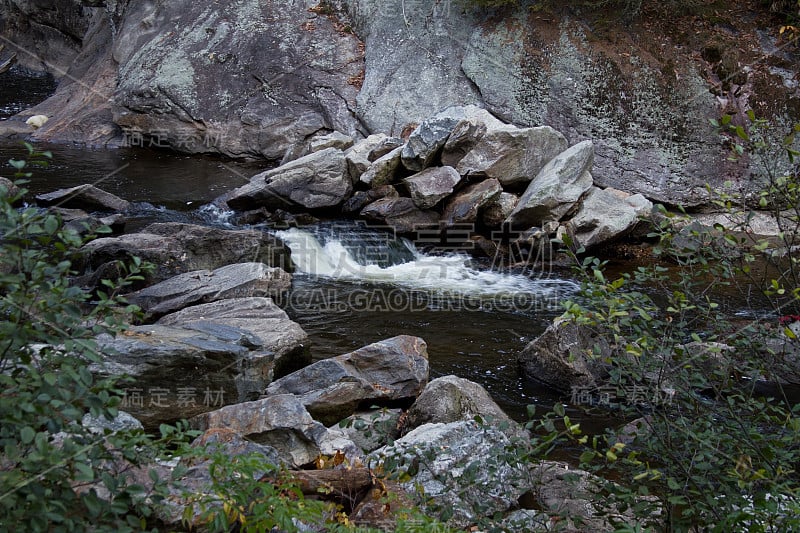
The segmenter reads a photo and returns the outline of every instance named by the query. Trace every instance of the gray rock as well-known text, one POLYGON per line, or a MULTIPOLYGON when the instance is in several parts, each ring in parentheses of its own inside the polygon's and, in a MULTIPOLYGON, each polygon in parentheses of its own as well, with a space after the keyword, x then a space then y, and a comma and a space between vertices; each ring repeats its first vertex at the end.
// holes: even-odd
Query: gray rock
MULTIPOLYGON (((162 479, 175 478, 175 483, 168 483, 169 494, 158 508, 157 518, 171 529, 189 528, 193 529, 201 529, 209 525, 205 510, 223 511, 221 502, 209 500, 208 505, 198 505, 196 495, 213 494, 215 485, 219 481, 212 477, 210 469, 214 459, 206 458, 208 454, 214 454, 231 459, 241 455, 256 456, 266 464, 278 467, 291 467, 290 463, 273 447, 253 442, 227 428, 213 428, 206 431, 192 442, 191 446, 197 450, 197 454, 190 454, 188 458, 182 458, 179 465, 185 469, 181 476, 177 477, 175 469, 157 464, 127 469, 133 473, 133 481, 149 489, 152 485, 152 481, 149 477, 149 470, 156 468, 162 479)), ((268 467, 261 471, 251 472, 255 479, 275 475, 275 470, 268 467)))
POLYGON ((443 165, 456 167, 458 162, 469 152, 487 132, 510 127, 484 109, 470 104, 470 106, 458 106, 449 108, 443 112, 454 118, 461 117, 451 132, 443 148, 441 159, 443 165))
MULTIPOLYGON (((562 518, 563 528, 567 531, 611 531, 608 524, 630 522, 636 519, 632 510, 624 515, 612 512, 608 517, 608 511, 595 503, 603 492, 603 487, 610 482, 563 462, 551 461, 542 461, 531 469, 531 473, 533 489, 531 493, 542 510, 549 516, 558 516, 562 518)), ((649 499, 645 497, 640 500, 649 499)))
POLYGON ((76 266, 87 274, 79 281, 88 286, 96 286, 102 278, 116 279, 120 273, 116 264, 117 260, 130 261, 134 257, 154 263, 157 270, 147 277, 147 283, 155 283, 185 272, 205 269, 212 270, 228 264, 244 262, 258 262, 291 271, 292 267, 289 249, 277 238, 258 230, 226 230, 190 224, 174 223, 156 223, 146 227, 138 233, 99 239, 89 242, 80 249, 80 259, 76 266))
POLYGON ((334 17, 320 16, 305 3, 264 2, 247 0, 219 8, 206 2, 176 1, 167 3, 128 3, 115 27, 112 53, 118 65, 118 80, 115 93, 115 122, 129 133, 140 131, 148 135, 158 134, 161 143, 180 151, 196 153, 218 153, 233 157, 245 156, 281 160, 285 154, 320 130, 335 130, 354 137, 361 128, 350 110, 355 108, 357 90, 354 81, 364 72, 359 40, 353 35, 339 30, 334 17))
POLYGON ((442 216, 442 221, 446 224, 451 225, 461 223, 473 223, 478 220, 479 210, 483 207, 499 197, 502 191, 502 187, 497 179, 488 179, 478 183, 467 187, 449 200, 444 209, 442 216))
POLYGON ((80 51, 82 41, 92 21, 93 16, 102 8, 93 8, 78 0, 54 0, 46 3, 36 0, 5 0, 0 3, 3 21, 3 37, 13 44, 10 48, 14 51, 26 50, 30 53, 17 53, 17 60, 23 68, 36 72, 48 72, 58 79, 63 76, 80 51))
POLYGON ((399 194, 393 185, 385 185, 366 191, 358 191, 342 205, 342 213, 352 213, 360 211, 368 204, 382 198, 397 198, 399 194))
POLYGON ((270 267, 261 263, 240 263, 221 267, 212 271, 201 270, 185 273, 127 295, 128 301, 140 307, 149 316, 159 316, 180 310, 190 306, 226 299, 256 297, 278 295, 291 287, 291 275, 279 268, 270 267))
POLYGON ((340 132, 335 131, 330 133, 324 134, 320 132, 313 134, 303 145, 297 145, 286 152, 280 164, 283 165, 304 156, 329 148, 336 148, 343 151, 348 149, 353 146, 354 142, 353 138, 340 132))
POLYGON ((464 44, 473 30, 472 25, 483 19, 480 14, 472 15, 449 4, 427 0, 404 7, 402 3, 391 4, 378 0, 345 0, 342 4, 346 5, 354 29, 365 44, 365 74, 362 87, 357 98, 357 114, 369 131, 382 131, 397 135, 412 122, 418 124, 448 106, 466 104, 479 104, 482 100, 480 94, 465 76, 461 68, 464 44))
POLYGON ((568 145, 566 138, 560 133, 547 126, 520 129, 512 126, 488 131, 459 162, 456 168, 460 174, 496 178, 505 186, 523 184, 531 181, 552 158, 567 149, 568 145))
POLYGON ((448 166, 442 167, 431 167, 409 177, 403 179, 403 183, 407 188, 414 203, 419 209, 429 209, 433 207, 445 198, 452 194, 455 188, 460 182, 462 178, 456 170, 448 166))
POLYGON ((103 362, 91 364, 92 372, 101 376, 129 375, 134 381, 126 385, 122 408, 139 418, 148 429, 157 428, 160 423, 169 423, 230 404, 254 399, 271 380, 276 366, 297 366, 310 360, 303 344, 307 338, 300 328, 286 317, 281 321, 265 319, 270 324, 256 328, 255 332, 224 323, 225 319, 217 319, 212 316, 205 321, 189 322, 186 326, 158 324, 132 327, 116 337, 102 336, 97 339, 99 349, 104 355, 103 362))
POLYGON ((517 357, 525 377, 541 382, 561 392, 574 392, 575 388, 583 388, 590 389, 603 383, 607 375, 607 365, 604 361, 612 357, 625 356, 608 344, 607 338, 588 327, 575 324, 565 319, 558 319, 538 337, 529 343, 517 357), (599 354, 595 356, 593 350, 599 350, 599 354))
POLYGON ((441 159, 442 165, 456 167, 463 157, 472 150, 479 140, 486 134, 487 128, 485 123, 474 118, 470 119, 463 119, 455 125, 443 148, 441 159))
POLYGON ((443 116, 441 114, 426 120, 413 131, 402 151, 402 163, 405 168, 414 172, 418 172, 434 164, 454 127, 458 124, 459 120, 449 116, 443 116))
POLYGON ((263 206, 269 208, 288 208, 299 206, 308 209, 313 209, 338 206, 348 198, 352 191, 352 182, 349 175, 344 153, 336 148, 327 148, 318 152, 312 153, 268 171, 253 176, 249 183, 225 195, 220 199, 233 209, 242 210, 254 209, 263 206))
POLYGON ((405 141, 399 137, 387 137, 370 151, 368 157, 370 161, 374 161, 389 153, 395 149, 404 145, 405 141))
POLYGON ((591 187, 593 182, 590 172, 593 159, 593 145, 591 141, 584 141, 569 148, 552 159, 539 173, 529 185, 508 220, 515 228, 523 228, 541 224, 545 221, 559 220, 572 209, 584 193, 591 187))
POLYGON ((161 325, 181 327, 203 333, 209 333, 218 338, 259 351, 271 354, 272 364, 268 376, 255 376, 251 390, 257 390, 259 394, 272 379, 284 376, 311 362, 306 350, 309 344, 308 336, 298 324, 289 319, 287 315, 271 298, 257 297, 228 299, 192 306, 159 318, 157 324, 161 325))
POLYGON ((360 177, 371 165, 374 159, 370 159, 370 154, 389 137, 383 133, 371 134, 366 138, 356 143, 350 148, 345 151, 345 156, 347 163, 350 176, 353 184, 359 181, 360 177))
POLYGON ((231 430, 250 441, 271 447, 276 450, 283 461, 298 466, 309 464, 321 454, 331 454, 338 450, 353 458, 362 455, 357 447, 339 431, 329 429, 313 419, 298 398, 290 394, 278 394, 254 401, 231 405, 196 416, 190 420, 191 426, 202 431, 214 428, 223 428, 231 430), (331 447, 338 441, 339 448, 331 447))
POLYGON ((359 213, 368 220, 393 227, 398 233, 405 234, 412 233, 420 229, 438 226, 439 217, 437 213, 418 209, 411 198, 403 197, 385 197, 369 204, 359 213))
POLYGON ((444 424, 426 424, 417 428, 392 444, 375 451, 369 457, 384 461, 388 459, 398 463, 401 471, 406 471, 412 479, 402 485, 410 490, 420 487, 423 494, 438 506, 452 511, 451 525, 461 528, 473 523, 480 516, 490 516, 498 512, 503 512, 516 505, 518 498, 530 488, 530 475, 524 460, 508 452, 511 441, 500 429, 489 426, 480 426, 471 420, 444 424))
POLYGON ((437 378, 428 383, 425 388, 407 412, 406 417, 405 428, 410 430, 428 423, 447 423, 472 420, 478 417, 485 423, 497 426, 503 425, 508 427, 508 431, 519 433, 520 428, 518 424, 509 418, 493 400, 485 389, 480 384, 452 375, 437 378))
POLYGON ((126 212, 130 206, 129 202, 89 184, 78 186, 35 196, 38 204, 44 206, 55 206, 67 208, 83 209, 91 211, 107 211, 126 212))
POLYGON ((428 365, 426 344, 421 338, 401 335, 363 347, 353 352, 317 362, 303 369, 277 380, 268 386, 265 392, 267 396, 285 394, 294 394, 315 418, 329 424, 335 423, 352 414, 359 405, 365 402, 396 401, 416 397, 426 384, 428 377, 428 365))
POLYGON ((11 197, 16 196, 19 192, 19 188, 10 180, 4 177, 0 177, 0 194, 7 197, 11 197))
POLYGON ((308 153, 314 153, 329 148, 335 148, 343 151, 348 149, 353 146, 354 142, 353 137, 337 131, 333 131, 333 132, 323 135, 312 137, 308 144, 308 153))
POLYGON ((402 414, 402 409, 385 409, 379 410, 357 412, 340 421, 337 427, 355 444, 363 451, 367 453, 375 450, 399 437, 398 425, 402 414))
POLYGON ((577 244, 587 249, 602 244, 612 241, 630 232, 639 221, 639 217, 649 214, 653 204, 640 195, 632 195, 611 189, 604 190, 592 187, 587 194, 575 216, 568 223, 569 231, 573 234, 577 244))
POLYGON ((395 174, 400 164, 401 154, 404 148, 402 146, 396 148, 373 162, 370 166, 359 178, 361 182, 373 188, 379 187, 391 183, 395 180, 395 174))
POLYGON ((51 207, 47 211, 60 217, 63 222, 66 229, 72 230, 79 234, 83 235, 96 232, 100 227, 106 227, 110 229, 112 233, 121 233, 124 228, 126 220, 124 215, 117 213, 100 217, 93 216, 80 209, 69 209, 57 207, 51 207))
MULTIPOLYGON (((290 466, 277 450, 271 446, 257 443, 247 439, 238 433, 230 429, 222 427, 213 427, 205 431, 192 442, 191 446, 195 448, 205 448, 209 453, 219 452, 228 457, 233 457, 244 455, 259 454, 267 463, 277 466, 290 466)), ((207 469, 208 463, 195 466, 192 477, 197 480, 197 471, 207 469)), ((211 487, 211 479, 209 475, 207 487, 211 487)))
POLYGON ((492 228, 501 226, 514 209, 519 201, 519 197, 511 193, 503 192, 498 196, 484 206, 482 214, 482 220, 485 225, 492 228))
POLYGON ((85 414, 81 421, 81 425, 85 427, 90 432, 98 434, 103 434, 107 431, 114 433, 119 431, 140 430, 144 429, 142 423, 132 415, 124 411, 119 411, 116 417, 110 420, 104 416, 97 417, 93 416, 89 413, 85 414))

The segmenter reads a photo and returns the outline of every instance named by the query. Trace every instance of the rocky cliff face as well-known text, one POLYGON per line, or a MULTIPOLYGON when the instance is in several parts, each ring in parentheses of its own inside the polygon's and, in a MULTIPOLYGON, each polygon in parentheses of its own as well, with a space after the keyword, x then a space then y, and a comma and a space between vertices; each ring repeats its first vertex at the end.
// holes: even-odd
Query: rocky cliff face
MULTIPOLYGON (((746 180, 745 171, 727 162, 728 151, 707 121, 723 113, 754 108, 759 115, 785 119, 797 116, 800 98, 796 76, 796 50, 777 41, 777 21, 769 20, 758 2, 743 2, 718 14, 675 17, 667 23, 658 11, 644 12, 636 22, 627 25, 608 15, 537 11, 526 5, 497 12, 466 8, 463 3, 422 0, 411 3, 388 3, 375 0, 337 0, 320 3, 241 0, 220 4, 206 1, 108 2, 96 7, 73 0, 60 0, 47 9, 32 1, 4 0, 11 7, 1 19, 4 37, 16 44, 61 49, 58 61, 72 65, 54 97, 19 117, 45 113, 51 120, 33 134, 34 139, 154 146, 189 152, 287 161, 317 136, 337 130, 356 138, 378 132, 396 136, 410 132, 417 123, 451 105, 476 104, 519 126, 549 125, 565 134, 570 145, 589 138, 596 144, 594 182, 671 204, 697 205, 704 203, 706 182, 718 187, 728 180, 746 180), (24 21, 33 25, 62 12, 74 14, 58 20, 63 34, 58 40, 44 34, 20 37, 24 21)), ((26 129, 8 124, 1 129, 18 134, 26 129)))

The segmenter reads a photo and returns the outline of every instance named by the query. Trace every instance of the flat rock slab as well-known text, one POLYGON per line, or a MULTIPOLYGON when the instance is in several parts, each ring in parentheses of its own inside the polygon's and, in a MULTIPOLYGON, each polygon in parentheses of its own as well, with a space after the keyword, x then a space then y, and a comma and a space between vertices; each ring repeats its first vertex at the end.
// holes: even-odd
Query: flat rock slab
POLYGON ((212 270, 229 264, 247 262, 259 262, 291 272, 292 268, 289 249, 278 238, 257 230, 228 230, 191 224, 169 222, 151 224, 139 232, 119 236, 96 239, 83 246, 77 267, 85 273, 80 282, 88 286, 96 286, 102 278, 115 279, 119 274, 116 260, 130 261, 133 256, 154 263, 157 269, 145 279, 149 283, 160 282, 179 274, 202 269, 212 270))
POLYGON ((116 337, 100 336, 97 342, 104 357, 103 362, 93 366, 93 371, 102 375, 130 375, 134 381, 126 386, 125 408, 150 428, 231 404, 257 398, 274 377, 283 375, 310 362, 307 334, 269 298, 244 298, 219 301, 194 307, 165 316, 156 324, 132 327, 116 337))
POLYGON ((128 210, 130 203, 119 197, 89 184, 85 184, 70 188, 57 190, 49 193, 41 194, 35 197, 38 204, 45 207, 54 206, 92 211, 104 211, 123 212, 128 210))
POLYGON ((261 263, 241 263, 222 267, 212 271, 200 270, 179 275, 157 284, 138 291, 127 296, 128 300, 142 308, 145 313, 151 316, 159 316, 180 310, 191 306, 225 299, 276 295, 290 288, 292 276, 279 268, 270 267, 261 263))
POLYGON ((298 206, 308 209, 316 209, 338 206, 348 198, 352 191, 352 184, 344 152, 338 148, 329 147, 294 160, 278 167, 253 176, 249 183, 221 197, 218 202, 225 202, 231 209, 248 210, 261 207, 286 209, 298 206))

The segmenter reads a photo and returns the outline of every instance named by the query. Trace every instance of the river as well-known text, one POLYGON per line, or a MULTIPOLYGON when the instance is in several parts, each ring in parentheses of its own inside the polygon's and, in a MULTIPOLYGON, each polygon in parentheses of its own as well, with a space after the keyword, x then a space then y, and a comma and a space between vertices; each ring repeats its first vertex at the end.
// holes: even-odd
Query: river
MULTIPOLYGON (((439 253, 354 221, 330 220, 299 229, 261 227, 282 237, 291 248, 296 267, 292 288, 281 303, 286 311, 310 336, 314 360, 345 353, 372 342, 400 334, 419 335, 428 345, 432 377, 453 374, 481 383, 511 416, 523 421, 529 403, 543 410, 567 399, 521 376, 516 361, 518 352, 561 312, 561 302, 578 288, 567 272, 544 271, 526 272, 497 271, 488 261, 478 261, 463 253, 439 253)), ((129 232, 155 221, 180 221, 232 228, 228 214, 208 204, 221 194, 245 183, 249 177, 262 170, 264 165, 199 156, 185 156, 159 150, 139 148, 101 149, 64 145, 37 145, 38 149, 52 151, 52 164, 35 171, 27 187, 35 194, 88 182, 135 203, 125 229, 129 232)), ((0 76, 0 121, 43 98, 54 85, 48 78, 26 78, 13 70, 0 76)), ((607 424, 606 417, 588 416, 578 407, 567 407, 571 417, 589 429, 607 424)), ((5 141, 0 145, 3 161, 26 156, 21 143, 5 141)), ((4 165, 3 175, 10 176, 10 166, 4 165)))

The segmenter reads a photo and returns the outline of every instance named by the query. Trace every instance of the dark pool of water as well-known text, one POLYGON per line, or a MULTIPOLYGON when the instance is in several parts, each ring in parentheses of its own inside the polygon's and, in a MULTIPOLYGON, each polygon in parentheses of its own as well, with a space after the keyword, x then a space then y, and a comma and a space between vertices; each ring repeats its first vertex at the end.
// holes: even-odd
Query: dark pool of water
MULTIPOLYGON (((58 189, 89 183, 131 201, 146 202, 178 211, 191 211, 224 193, 246 183, 251 176, 263 169, 263 165, 241 163, 211 157, 189 156, 137 148, 97 149, 65 145, 39 145, 35 148, 52 152, 53 156, 47 168, 36 169, 26 186, 34 195, 58 189)), ((10 177, 14 171, 7 163, 8 159, 26 159, 27 152, 20 143, 5 141, 0 146, 0 175, 10 177)))
POLYGON ((16 66, 0 74, 0 119, 1 121, 41 102, 54 92, 57 84, 53 77, 45 74, 39 75, 33 75, 16 66))

